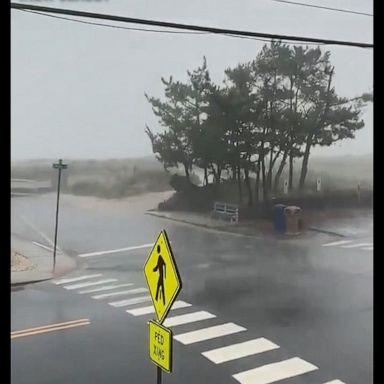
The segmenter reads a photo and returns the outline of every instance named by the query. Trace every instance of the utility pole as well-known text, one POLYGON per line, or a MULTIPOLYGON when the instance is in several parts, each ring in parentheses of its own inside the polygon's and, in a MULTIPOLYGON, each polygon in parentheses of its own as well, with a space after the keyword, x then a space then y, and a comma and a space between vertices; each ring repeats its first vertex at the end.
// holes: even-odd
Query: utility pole
POLYGON ((67 169, 68 165, 63 163, 61 158, 58 163, 55 163, 51 166, 55 169, 58 169, 58 177, 57 196, 56 217, 55 229, 54 244, 53 265, 53 271, 55 271, 56 259, 57 238, 58 226, 59 203, 60 190, 61 178, 61 172, 63 169, 67 169))

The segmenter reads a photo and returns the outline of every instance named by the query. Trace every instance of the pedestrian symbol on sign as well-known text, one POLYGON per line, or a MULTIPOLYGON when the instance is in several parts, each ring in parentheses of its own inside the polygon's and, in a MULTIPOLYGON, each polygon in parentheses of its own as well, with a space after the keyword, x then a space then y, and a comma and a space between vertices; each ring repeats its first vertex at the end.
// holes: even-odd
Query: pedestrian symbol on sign
POLYGON ((157 286, 156 295, 155 300, 158 301, 160 293, 160 288, 161 290, 161 294, 163 303, 165 306, 165 295, 164 284, 164 280, 166 277, 166 264, 163 259, 160 253, 161 249, 160 245, 157 245, 157 247, 158 259, 157 264, 153 270, 153 272, 154 272, 158 271, 159 275, 157 286))
POLYGON ((152 301, 155 309, 156 317, 158 323, 162 324, 178 294, 181 288, 181 281, 169 241, 166 233, 163 229, 160 233, 152 249, 144 266, 144 272, 152 301))

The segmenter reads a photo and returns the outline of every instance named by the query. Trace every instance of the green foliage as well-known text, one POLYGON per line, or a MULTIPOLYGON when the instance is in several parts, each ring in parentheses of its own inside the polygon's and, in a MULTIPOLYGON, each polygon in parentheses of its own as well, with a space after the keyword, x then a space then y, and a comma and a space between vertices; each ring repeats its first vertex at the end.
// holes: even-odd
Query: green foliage
POLYGON ((188 80, 185 84, 171 79, 162 81, 165 86, 165 101, 146 95, 164 131, 154 134, 147 126, 146 131, 152 143, 153 151, 165 168, 183 166, 187 181, 194 166, 203 169, 207 185, 209 175, 213 175, 214 182, 219 185, 223 180, 223 170, 227 171, 230 179, 238 182, 239 198, 241 203, 243 183, 247 188, 249 205, 260 200, 259 189, 262 184, 263 200, 267 200, 278 190, 280 177, 289 159, 289 186, 292 191, 295 159, 302 158, 298 189, 304 189, 311 149, 315 146, 329 146, 341 140, 354 139, 356 131, 365 126, 361 116, 362 108, 374 98, 369 92, 351 99, 338 96, 333 85, 334 68, 331 64, 329 51, 324 52, 319 48, 290 46, 274 40, 270 45, 265 45, 253 61, 225 69, 225 79, 222 85, 214 85, 210 78, 205 57, 202 66, 193 71, 188 71, 188 80), (256 187, 251 188, 251 175, 255 175, 256 187))

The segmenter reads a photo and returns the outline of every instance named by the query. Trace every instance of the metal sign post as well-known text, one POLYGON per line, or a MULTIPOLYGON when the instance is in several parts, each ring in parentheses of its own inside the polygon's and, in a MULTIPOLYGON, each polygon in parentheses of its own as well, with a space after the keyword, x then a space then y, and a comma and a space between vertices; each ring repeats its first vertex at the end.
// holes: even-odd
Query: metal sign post
POLYGON ((67 169, 68 165, 63 163, 61 158, 58 163, 55 163, 51 166, 55 169, 58 169, 58 179, 57 196, 56 215, 55 230, 54 243, 53 264, 53 271, 55 271, 56 259, 57 238, 58 226, 59 203, 60 190, 61 178, 61 172, 63 169, 67 169))

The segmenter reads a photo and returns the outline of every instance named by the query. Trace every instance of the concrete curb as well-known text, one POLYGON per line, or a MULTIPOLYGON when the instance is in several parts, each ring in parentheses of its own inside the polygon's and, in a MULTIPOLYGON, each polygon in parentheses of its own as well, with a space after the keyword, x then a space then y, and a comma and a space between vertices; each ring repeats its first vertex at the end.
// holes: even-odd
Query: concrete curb
POLYGON ((316 232, 323 233, 340 237, 347 237, 345 236, 347 235, 336 232, 322 229, 313 227, 309 227, 308 230, 316 232))
MULTIPOLYGON (((179 222, 197 227, 203 228, 214 231, 231 235, 250 238, 255 239, 260 239, 260 235, 265 238, 276 239, 285 241, 297 238, 298 236, 291 235, 285 234, 278 234, 272 231, 271 233, 260 232, 253 235, 239 232, 231 230, 231 226, 212 226, 204 224, 200 224, 186 220, 172 217, 162 214, 157 211, 153 210, 147 210, 145 214, 160 218, 166 219, 172 221, 179 222)), ((305 231, 301 232, 301 236, 307 231, 329 234, 330 235, 342 237, 346 237, 346 235, 313 227, 308 227, 305 231)))
POLYGON ((185 220, 171 217, 161 214, 158 213, 154 211, 146 211, 145 214, 160 218, 166 219, 171 221, 180 222, 185 224, 207 229, 216 232, 223 233, 235 236, 255 239, 259 238, 260 233, 255 235, 243 234, 238 232, 232 231, 228 228, 231 226, 211 226, 204 224, 200 224, 185 220))
MULTIPOLYGON (((145 214, 150 215, 156 217, 162 218, 177 222, 181 222, 186 224, 195 226, 214 230, 218 231, 222 231, 223 226, 219 226, 215 227, 216 226, 211 226, 204 224, 200 224, 190 221, 176 218, 156 213, 153 211, 146 211, 145 214)), ((226 232, 228 232, 229 231, 224 231, 226 232)))

